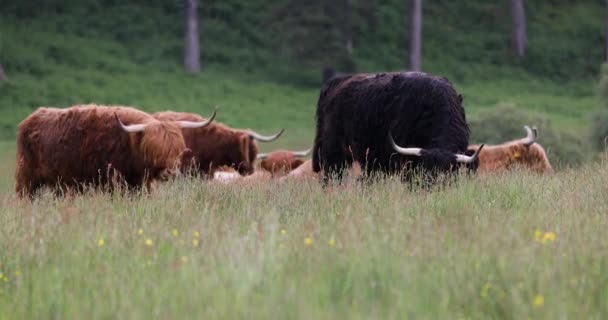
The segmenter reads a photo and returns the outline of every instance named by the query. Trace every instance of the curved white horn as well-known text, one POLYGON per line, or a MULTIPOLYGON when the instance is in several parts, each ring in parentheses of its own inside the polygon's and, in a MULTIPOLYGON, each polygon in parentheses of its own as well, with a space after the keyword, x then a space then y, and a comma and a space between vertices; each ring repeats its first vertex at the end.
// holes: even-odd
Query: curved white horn
POLYGON ((309 150, 301 151, 296 151, 292 152, 294 156, 299 157, 305 157, 309 155, 312 150, 312 148, 307 149, 309 150))
POLYGON ((404 148, 397 145, 394 140, 391 133, 389 133, 389 139, 392 146, 394 150, 400 154, 404 155, 421 156, 422 150, 424 149, 418 148, 404 148))
POLYGON ((460 154, 456 154, 456 161, 462 163, 471 163, 475 161, 485 144, 481 144, 479 147, 472 156, 468 156, 460 154))
POLYGON ((116 119, 124 131, 131 133, 140 132, 141 132, 145 129, 146 125, 145 124, 141 124, 125 125, 120 119, 116 112, 114 114, 116 119))
POLYGON ((260 153, 262 154, 258 154, 256 158, 259 159, 264 159, 268 157, 268 153, 260 153))
POLYGON ((213 113, 211 117, 208 120, 199 122, 187 121, 174 121, 182 128, 199 128, 204 127, 212 123, 216 116, 217 111, 217 107, 213 113))
POLYGON ((537 129, 535 128, 531 129, 529 126, 525 125, 524 128, 526 130, 527 134, 526 138, 523 139, 523 143, 525 146, 529 146, 535 143, 537 135, 537 129))
POLYGON ((249 136, 254 139, 263 142, 270 142, 275 140, 281 136, 285 129, 281 129, 279 132, 273 135, 269 136, 260 135, 254 131, 250 130, 248 132, 249 136))

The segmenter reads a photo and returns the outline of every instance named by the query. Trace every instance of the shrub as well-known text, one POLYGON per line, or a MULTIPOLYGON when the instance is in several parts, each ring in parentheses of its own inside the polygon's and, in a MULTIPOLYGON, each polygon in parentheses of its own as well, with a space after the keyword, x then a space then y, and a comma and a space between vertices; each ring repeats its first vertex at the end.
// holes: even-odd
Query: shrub
POLYGON ((475 116, 470 118, 469 124, 471 129, 471 143, 499 144, 508 141, 524 137, 525 133, 523 125, 536 126, 539 131, 538 142, 544 147, 551 162, 554 167, 558 168, 566 166, 577 166, 587 159, 589 152, 588 144, 582 138, 568 131, 561 130, 553 126, 547 115, 529 112, 511 105, 500 105, 496 107, 479 113, 475 116))
POLYGON ((591 139, 593 146, 597 151, 601 151, 605 150, 608 143, 608 110, 602 110, 594 113, 591 133, 591 139))

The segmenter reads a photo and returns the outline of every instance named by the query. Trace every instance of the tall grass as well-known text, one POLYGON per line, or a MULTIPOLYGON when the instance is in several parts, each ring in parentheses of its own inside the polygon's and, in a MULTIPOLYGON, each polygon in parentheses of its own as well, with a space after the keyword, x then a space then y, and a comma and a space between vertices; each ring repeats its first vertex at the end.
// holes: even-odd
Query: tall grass
POLYGON ((372 185, 356 185, 324 190, 315 182, 276 182, 242 185, 222 185, 187 179, 162 185, 153 195, 129 198, 92 193, 66 200, 44 196, 33 203, 18 200, 7 189, 0 198, 0 272, 0 318, 34 318, 89 319, 112 318, 144 319, 155 318, 299 318, 310 319, 429 318, 433 319, 528 318, 602 318, 608 311, 608 251, 606 246, 608 162, 604 161, 546 177, 523 172, 491 176, 462 177, 456 185, 438 191, 410 191, 402 184, 391 179, 372 185))

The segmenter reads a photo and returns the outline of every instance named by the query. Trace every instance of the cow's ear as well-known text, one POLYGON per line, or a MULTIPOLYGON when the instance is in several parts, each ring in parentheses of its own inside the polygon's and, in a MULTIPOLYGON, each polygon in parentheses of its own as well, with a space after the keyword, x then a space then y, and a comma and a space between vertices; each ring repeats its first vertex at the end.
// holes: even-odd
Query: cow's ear
POLYGON ((463 96, 460 94, 458 94, 458 100, 461 105, 463 102, 463 96))

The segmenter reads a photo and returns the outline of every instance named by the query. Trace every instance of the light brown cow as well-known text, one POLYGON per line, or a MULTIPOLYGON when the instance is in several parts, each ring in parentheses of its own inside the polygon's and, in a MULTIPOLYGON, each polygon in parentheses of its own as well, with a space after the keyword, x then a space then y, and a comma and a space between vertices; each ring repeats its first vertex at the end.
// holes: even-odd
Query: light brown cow
POLYGON ((296 151, 280 150, 267 153, 258 154, 257 158, 261 159, 260 166, 263 169, 273 174, 273 176, 281 176, 286 174, 299 167, 304 161, 301 157, 306 157, 311 152, 312 148, 305 151, 296 151))
POLYGON ((149 191, 152 180, 165 180, 176 173, 180 163, 189 159, 191 152, 186 146, 181 130, 191 130, 209 125, 213 118, 205 121, 158 121, 148 114, 130 107, 87 105, 80 105, 65 109, 40 107, 19 124, 17 136, 16 192, 20 196, 33 196, 40 187, 49 186, 57 191, 80 190, 87 186, 113 188, 113 182, 119 179, 129 188, 146 185, 149 191))
MULTIPOLYGON (((536 128, 525 127, 527 134, 525 138, 507 142, 499 145, 486 145, 479 155, 479 172, 485 173, 509 170, 516 167, 526 168, 539 173, 549 173, 554 171, 547 157, 544 149, 540 144, 536 143, 538 132, 536 128)), ((476 150, 477 145, 470 145, 467 150, 476 150)))
MULTIPOLYGON (((191 130, 183 131, 185 141, 188 148, 192 149, 197 172, 203 177, 213 177, 216 170, 221 167, 226 166, 233 168, 242 175, 248 175, 254 173, 254 165, 258 152, 258 147, 256 141, 265 142, 270 142, 276 140, 284 132, 284 128, 274 135, 269 136, 265 136, 250 130, 233 129, 217 122, 208 126, 195 130, 191 130)), ((169 111, 155 113, 151 116, 162 121, 175 121, 179 120, 194 121, 204 121, 204 118, 199 115, 192 113, 185 113, 169 111)))

